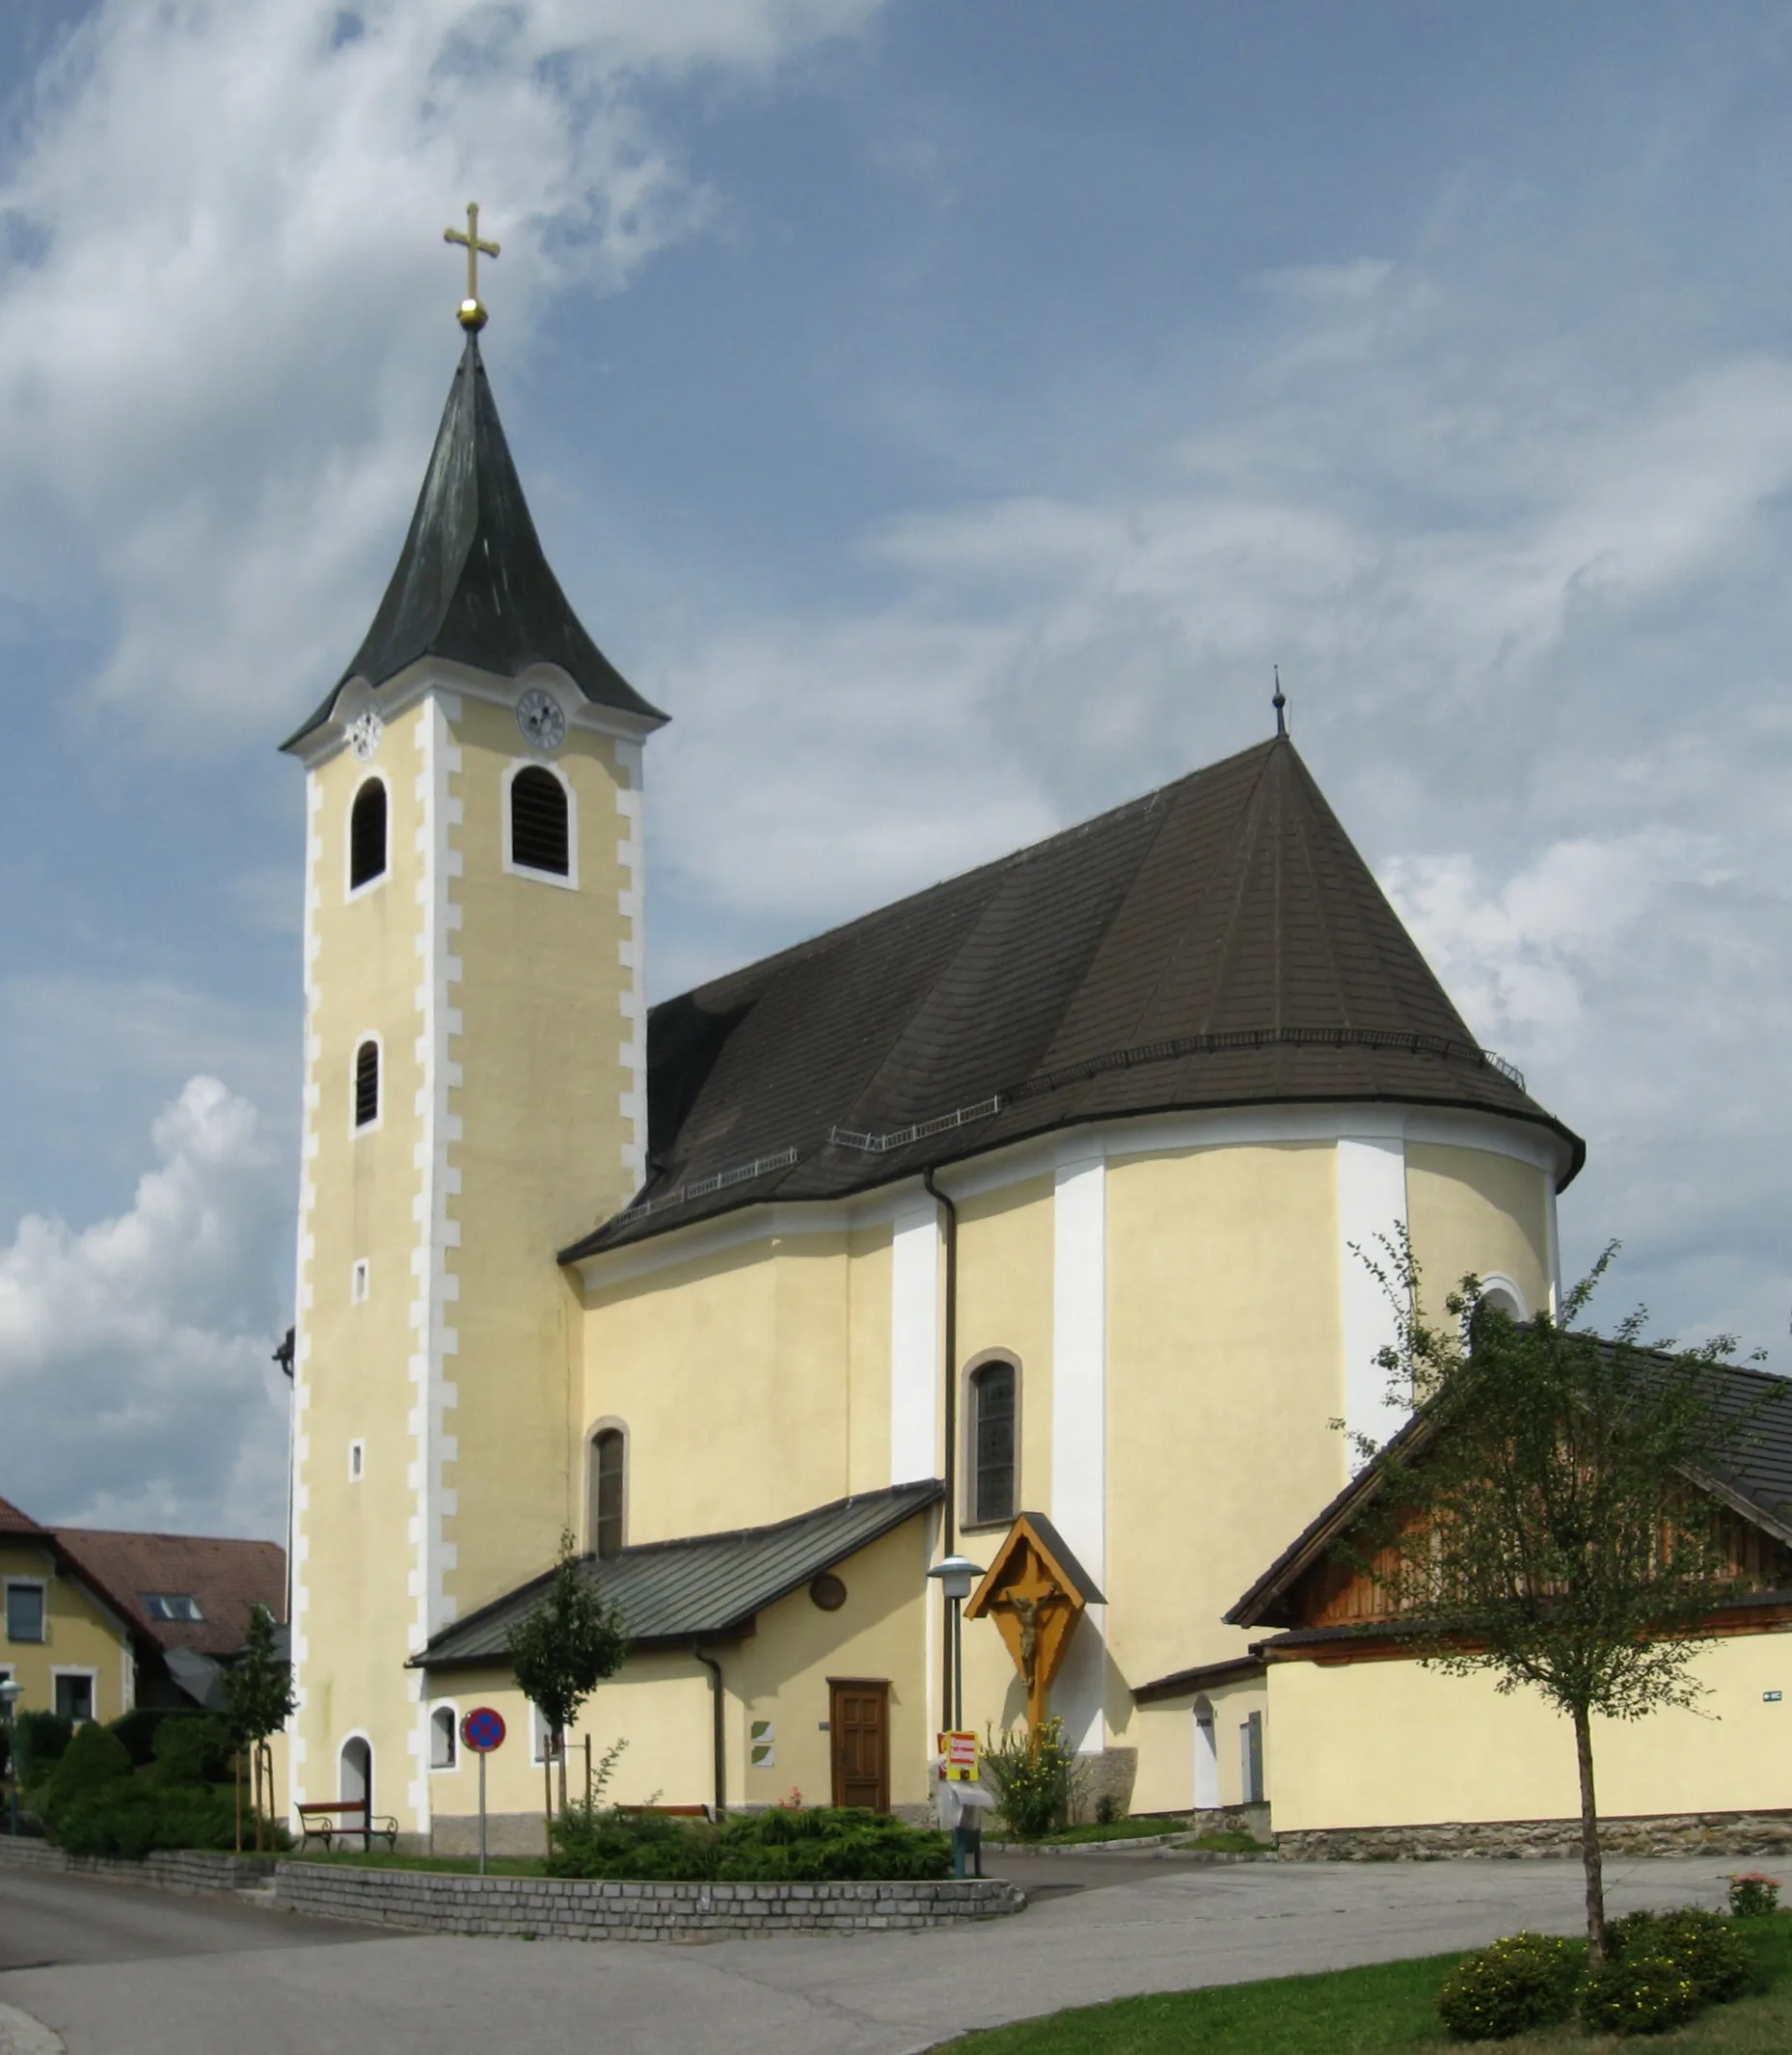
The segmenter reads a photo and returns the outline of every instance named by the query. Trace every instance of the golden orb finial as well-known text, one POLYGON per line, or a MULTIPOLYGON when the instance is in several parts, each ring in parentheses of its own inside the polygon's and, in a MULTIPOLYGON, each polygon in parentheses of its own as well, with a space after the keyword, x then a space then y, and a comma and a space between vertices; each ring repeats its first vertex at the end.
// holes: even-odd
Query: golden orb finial
POLYGON ((468 226, 464 232, 450 228, 444 230, 444 241, 466 247, 468 263, 467 292, 457 311, 457 318, 462 328, 472 334, 477 334, 486 324, 488 317, 477 292, 477 260, 480 254, 496 258, 502 253, 499 243, 480 240, 478 233, 478 203, 470 202, 467 206, 468 226))

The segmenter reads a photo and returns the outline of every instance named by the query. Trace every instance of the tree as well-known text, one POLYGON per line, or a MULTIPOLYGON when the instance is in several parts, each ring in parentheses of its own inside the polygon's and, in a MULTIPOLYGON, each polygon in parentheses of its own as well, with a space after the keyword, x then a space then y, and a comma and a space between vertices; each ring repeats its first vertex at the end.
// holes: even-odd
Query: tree
POLYGON ((620 1667, 628 1650, 618 1613, 606 1602, 596 1579, 582 1568, 570 1530, 561 1533, 557 1561, 542 1596, 509 1632, 507 1644, 517 1684, 548 1724, 558 1768, 559 1811, 566 1809, 565 1733, 586 1697, 620 1667))
MULTIPOLYGON (((280 1658, 275 1646, 275 1623, 269 1609, 258 1603, 252 1606, 242 1653, 224 1680, 227 1720, 236 1748, 250 1750, 253 1774, 253 1806, 257 1851, 262 1848, 264 1811, 271 1813, 274 1780, 269 1737, 283 1726, 295 1707, 289 1663, 280 1658)), ((237 1771, 240 1809, 240 1751, 237 1771)), ((237 1842, 241 1840, 239 1808, 237 1842)))
POLYGON ((1419 1269, 1404 1232, 1384 1245, 1386 1265, 1364 1258, 1388 1290, 1398 1316, 1398 1339, 1379 1353, 1395 1400, 1420 1408, 1407 1429, 1377 1452, 1381 1473, 1370 1525, 1346 1553, 1383 1586, 1428 1665, 1454 1674, 1490 1669, 1502 1693, 1531 1686, 1571 1721, 1577 1756, 1588 1943, 1596 1959, 1606 1955, 1602 1865, 1595 1798, 1592 1717, 1634 1720, 1661 1708, 1691 1706, 1701 1693, 1691 1670, 1721 1582, 1738 1575, 1724 1516, 1699 1482, 1749 1429, 1756 1405, 1739 1401, 1721 1365, 1732 1337, 1687 1351, 1643 1345, 1641 1310, 1607 1339, 1577 1324, 1617 1250, 1612 1244, 1560 1310, 1521 1323, 1485 1299, 1473 1276, 1446 1300, 1447 1322, 1432 1326, 1422 1316, 1419 1269))

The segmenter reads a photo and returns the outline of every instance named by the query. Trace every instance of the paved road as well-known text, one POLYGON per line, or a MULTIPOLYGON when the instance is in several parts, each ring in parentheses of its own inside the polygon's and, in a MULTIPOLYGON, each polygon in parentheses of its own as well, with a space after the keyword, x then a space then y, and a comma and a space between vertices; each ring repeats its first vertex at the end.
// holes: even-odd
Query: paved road
MULTIPOLYGON (((485 2055, 495 2049, 563 2055, 910 2055, 960 2031, 1100 1998, 1333 1967, 1476 1944, 1524 1925, 1569 1932, 1579 1923, 1579 1865, 1558 1861, 1201 1867, 1160 1858, 1115 1855, 1031 1865, 1026 1877, 1051 1887, 1022 1915, 965 1932, 640 1945, 540 1943, 382 1934, 277 1913, 88 1881, 0 1874, 0 2001, 50 2025, 73 2055, 485 2055)), ((1608 1879, 1613 1906, 1723 1902, 1724 1859, 1614 1863, 1608 1879)))

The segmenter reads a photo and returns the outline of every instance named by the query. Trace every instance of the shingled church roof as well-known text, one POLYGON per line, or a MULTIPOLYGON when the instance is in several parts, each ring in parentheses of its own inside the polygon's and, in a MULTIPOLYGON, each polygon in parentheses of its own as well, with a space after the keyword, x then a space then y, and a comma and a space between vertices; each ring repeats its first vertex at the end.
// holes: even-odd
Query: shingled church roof
POLYGON ((469 334, 403 549, 377 613, 359 651, 325 700, 283 746, 290 750, 329 718, 342 686, 357 676, 375 689, 421 657, 433 655, 509 678, 541 662, 566 671, 588 701, 663 723, 665 717, 633 689, 597 647, 573 611, 544 555, 496 409, 475 336, 469 334))
POLYGON ((1429 970, 1289 740, 1280 736, 1041 844, 920 893, 654 1008, 648 1023, 649 1179, 634 1206, 563 1253, 566 1261, 751 1203, 839 1197, 1057 1127, 1149 1112, 1298 1102, 1373 1101, 1472 1109, 1534 1123, 1561 1139, 1569 1178, 1584 1160, 1584 1144, 1529 1096, 1516 1073, 1481 1049, 1429 970))

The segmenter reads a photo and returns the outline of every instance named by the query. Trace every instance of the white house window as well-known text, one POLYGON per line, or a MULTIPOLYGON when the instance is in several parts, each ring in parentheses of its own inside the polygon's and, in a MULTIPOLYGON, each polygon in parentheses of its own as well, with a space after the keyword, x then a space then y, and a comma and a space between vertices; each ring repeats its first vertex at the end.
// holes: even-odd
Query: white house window
POLYGON ((175 1593, 139 1593, 140 1601, 149 1616, 159 1621, 176 1623, 202 1623, 205 1617, 196 1598, 192 1594, 175 1593))
POLYGON ((6 1628, 8 1640, 15 1642, 43 1642, 46 1637, 46 1589, 41 1582, 14 1582, 6 1585, 6 1628))
POLYGON ((94 1719, 95 1673, 92 1671, 61 1671, 54 1674, 54 1709, 57 1716, 78 1724, 94 1719))
POLYGON ((456 1766, 457 1754, 456 1716, 453 1708, 445 1706, 434 1710, 431 1717, 430 1735, 430 1767, 435 1770, 451 1770, 456 1766))

